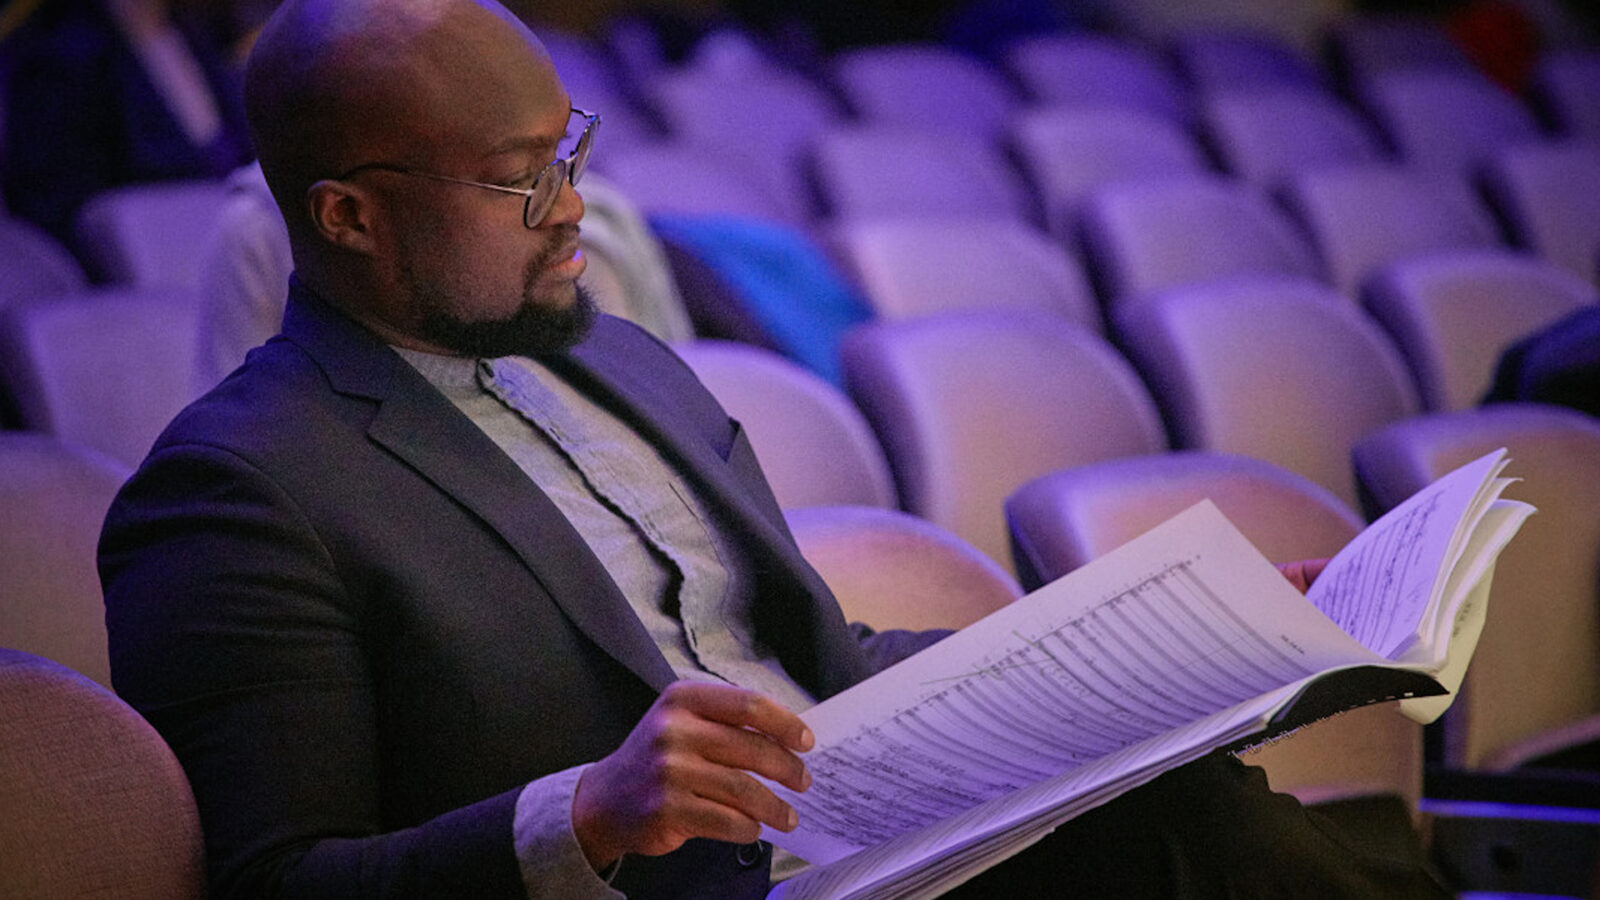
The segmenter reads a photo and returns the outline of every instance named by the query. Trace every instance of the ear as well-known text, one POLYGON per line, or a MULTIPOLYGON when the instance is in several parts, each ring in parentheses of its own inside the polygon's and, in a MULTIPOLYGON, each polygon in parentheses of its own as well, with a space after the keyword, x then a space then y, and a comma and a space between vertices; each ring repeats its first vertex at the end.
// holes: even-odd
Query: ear
POLYGON ((375 209, 370 196, 359 188, 342 181, 326 179, 314 183, 307 191, 308 210, 314 227, 323 239, 343 249, 363 255, 370 255, 375 248, 371 217, 375 209))

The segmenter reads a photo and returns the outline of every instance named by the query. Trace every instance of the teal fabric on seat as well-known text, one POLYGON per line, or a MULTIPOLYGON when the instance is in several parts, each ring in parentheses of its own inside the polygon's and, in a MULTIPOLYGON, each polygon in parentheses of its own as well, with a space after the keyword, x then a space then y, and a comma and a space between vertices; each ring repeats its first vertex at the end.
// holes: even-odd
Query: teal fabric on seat
POLYGON ((726 281, 747 305, 749 310, 782 352, 835 384, 842 383, 836 344, 848 328, 871 318, 870 308, 807 236, 793 228, 745 218, 717 216, 662 216, 651 217, 650 224, 663 238, 691 251, 726 281))

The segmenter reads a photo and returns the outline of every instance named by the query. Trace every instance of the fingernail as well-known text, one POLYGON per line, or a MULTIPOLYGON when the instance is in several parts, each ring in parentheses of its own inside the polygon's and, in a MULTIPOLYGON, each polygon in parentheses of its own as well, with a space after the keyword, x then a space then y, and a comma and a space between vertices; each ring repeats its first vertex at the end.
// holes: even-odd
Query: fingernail
POLYGON ((813 732, 808 728, 803 728, 799 738, 799 743, 801 751, 809 751, 815 745, 815 738, 813 732))
POLYGON ((798 816, 796 811, 792 808, 788 809, 785 819, 786 825, 785 831, 793 831, 798 825, 798 816))
POLYGON ((813 779, 808 770, 803 769, 800 787, 801 792, 809 789, 812 784, 813 779))

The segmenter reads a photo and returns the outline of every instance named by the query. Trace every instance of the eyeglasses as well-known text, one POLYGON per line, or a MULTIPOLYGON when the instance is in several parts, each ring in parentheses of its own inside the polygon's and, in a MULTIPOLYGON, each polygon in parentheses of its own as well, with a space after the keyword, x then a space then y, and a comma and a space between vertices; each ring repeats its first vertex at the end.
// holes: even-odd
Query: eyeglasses
POLYGON ((426 179, 481 188, 524 197, 523 224, 527 229, 534 229, 546 218, 555 204, 563 181, 576 186, 585 170, 593 147, 594 135, 600 122, 599 114, 572 108, 570 112, 585 119, 585 125, 571 153, 564 157, 559 156, 540 171, 527 190, 420 171, 385 163, 366 163, 347 170, 335 180, 345 180, 362 171, 377 170, 426 179))

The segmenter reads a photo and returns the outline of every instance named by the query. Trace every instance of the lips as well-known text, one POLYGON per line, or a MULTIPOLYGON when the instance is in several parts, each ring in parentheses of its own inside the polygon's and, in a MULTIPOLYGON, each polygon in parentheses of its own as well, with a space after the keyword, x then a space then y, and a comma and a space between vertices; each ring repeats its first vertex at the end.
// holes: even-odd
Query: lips
POLYGON ((576 279, 586 268, 588 260, 575 240, 569 244, 564 244, 552 255, 549 263, 544 266, 544 271, 550 276, 564 280, 576 279))

